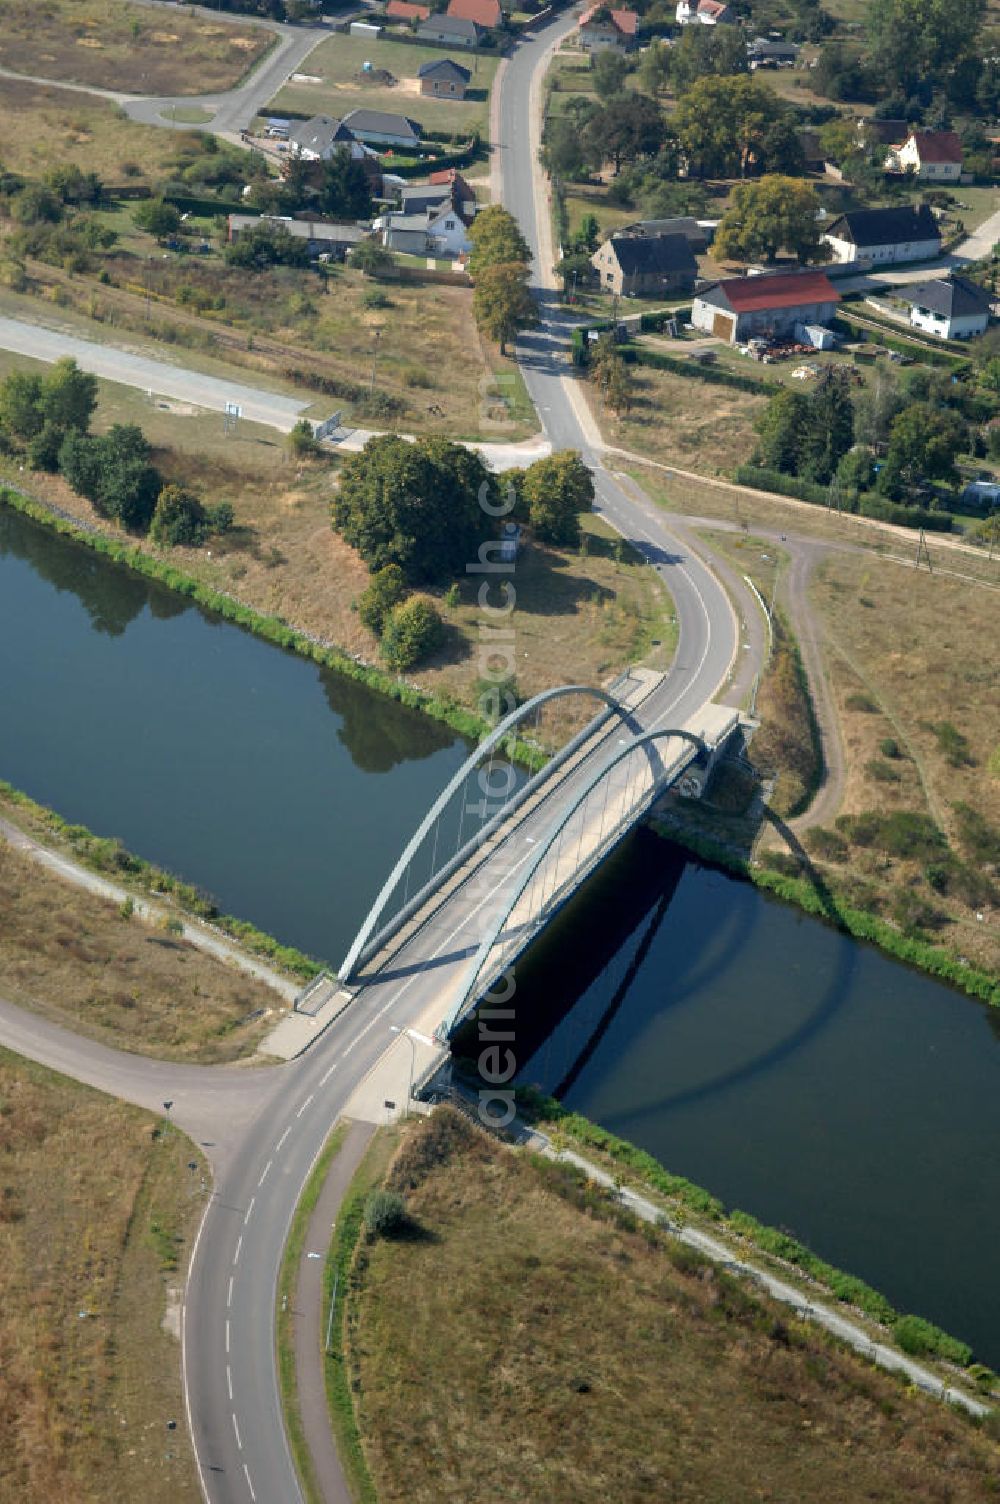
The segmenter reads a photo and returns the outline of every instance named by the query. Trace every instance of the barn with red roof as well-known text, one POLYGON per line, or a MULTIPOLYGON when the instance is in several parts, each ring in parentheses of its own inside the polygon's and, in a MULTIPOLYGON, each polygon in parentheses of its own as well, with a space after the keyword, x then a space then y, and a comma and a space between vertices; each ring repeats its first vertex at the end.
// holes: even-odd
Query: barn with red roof
POLYGON ((798 324, 825 324, 835 315, 840 296, 827 275, 822 270, 802 269, 797 271, 723 279, 701 289, 693 299, 691 320, 695 327, 718 336, 730 343, 743 342, 752 337, 769 335, 780 336, 792 335, 798 324))

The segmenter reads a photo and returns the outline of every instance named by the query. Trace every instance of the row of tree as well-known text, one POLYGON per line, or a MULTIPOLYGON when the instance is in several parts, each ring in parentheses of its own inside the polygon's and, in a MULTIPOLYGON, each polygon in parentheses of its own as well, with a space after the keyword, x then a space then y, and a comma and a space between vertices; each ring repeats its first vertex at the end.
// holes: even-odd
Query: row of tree
POLYGON ((0 385, 0 442, 12 452, 23 454, 32 468, 60 474, 75 492, 89 499, 98 513, 133 532, 148 532, 156 543, 199 545, 209 534, 227 531, 234 516, 228 502, 207 508, 190 489, 167 484, 152 461, 151 446, 138 425, 116 424, 103 434, 89 432, 97 400, 97 378, 81 370, 71 358, 64 358, 45 374, 14 371, 0 385))
POLYGON ((528 286, 531 252, 515 218, 500 205, 491 205, 479 211, 468 232, 472 247, 468 267, 474 283, 473 312, 479 328, 499 345, 502 356, 519 330, 532 327, 537 323, 537 313, 528 286))
POLYGON ((873 489, 891 500, 904 503, 914 501, 920 488, 931 482, 954 488, 960 481, 956 460, 969 446, 969 429, 959 412, 939 402, 918 399, 888 384, 853 400, 847 376, 829 367, 809 393, 784 389, 775 395, 755 425, 760 438, 759 460, 768 468, 821 484, 837 483, 853 494, 873 489))

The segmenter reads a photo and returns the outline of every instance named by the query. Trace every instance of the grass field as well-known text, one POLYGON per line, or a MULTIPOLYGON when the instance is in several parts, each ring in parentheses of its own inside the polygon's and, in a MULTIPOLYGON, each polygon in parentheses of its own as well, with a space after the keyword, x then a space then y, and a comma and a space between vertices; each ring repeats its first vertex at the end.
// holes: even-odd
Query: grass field
MULTIPOLYGON (((185 939, 121 914, 117 906, 59 877, 0 840, 0 994, 67 1027, 123 1049, 170 1058, 214 1062, 234 1059, 253 1050, 283 1004, 272 990, 190 945, 185 939)), ((22 809, 9 811, 21 825, 26 823, 22 809)))
POLYGON ((95 171, 107 182, 119 185, 133 168, 138 169, 129 181, 148 182, 161 175, 182 144, 176 132, 140 124, 122 116, 111 102, 79 92, 5 78, 0 81, 0 158, 7 170, 38 178, 55 166, 73 163, 83 171, 95 171))
POLYGON ((129 5, 126 0, 4 0, 0 28, 0 66, 25 74, 140 94, 198 94, 231 88, 273 46, 274 36, 266 28, 218 23, 201 15, 187 15, 181 10, 129 5))
POLYGON ((357 107, 400 113, 418 121, 424 130, 466 138, 476 131, 486 141, 489 133, 489 93, 499 59, 480 56, 457 60, 474 73, 465 100, 440 100, 420 95, 417 70, 427 62, 451 56, 448 50, 385 40, 337 35, 321 42, 303 66, 305 75, 321 79, 321 83, 287 82, 267 107, 267 113, 328 114, 338 118, 357 107), (362 67, 366 60, 398 80, 393 86, 366 80, 362 67))
POLYGON ((551 1504, 637 1504, 641 1500, 823 1500, 825 1504, 985 1499, 1000 1463, 996 1442, 831 1343, 657 1230, 638 1231, 607 1192, 585 1189, 572 1171, 508 1151, 443 1109, 411 1131, 388 1181, 406 1196, 410 1233, 362 1245, 348 1302, 349 1351, 362 1437, 380 1504, 425 1504, 498 1497, 551 1504))
POLYGON ((190 1141, 150 1116, 0 1050, 0 1139, 3 1149, 3 1185, 0 1218, 0 1297, 5 1311, 0 1336, 0 1493, 13 1504, 49 1504, 58 1499, 86 1504, 193 1504, 200 1497, 184 1419, 177 1331, 181 1279, 202 1204, 205 1168, 190 1141))
POLYGON ((635 398, 630 412, 619 417, 605 407, 595 386, 589 381, 584 389, 599 422, 603 436, 609 444, 710 476, 730 475, 734 467, 749 460, 757 444, 752 422, 765 408, 767 397, 714 385, 651 367, 634 365, 629 368, 634 380, 635 398))

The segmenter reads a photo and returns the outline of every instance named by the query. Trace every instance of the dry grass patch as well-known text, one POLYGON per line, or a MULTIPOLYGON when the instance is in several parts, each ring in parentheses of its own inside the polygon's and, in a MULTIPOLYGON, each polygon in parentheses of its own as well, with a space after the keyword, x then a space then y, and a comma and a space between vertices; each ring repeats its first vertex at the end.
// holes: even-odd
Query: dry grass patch
POLYGON ((3 1186, 0 1201, 0 1294, 5 1312, 0 1337, 0 1494, 20 1504, 49 1504, 58 1499, 99 1504, 193 1504, 200 1496, 184 1422, 178 1343, 164 1327, 167 1304, 176 1304, 191 1237, 202 1208, 203 1167, 190 1141, 150 1116, 0 1050, 0 1144, 3 1186))
POLYGON ((634 377, 636 397, 630 413, 619 417, 605 408, 591 382, 585 389, 607 443, 654 459, 713 475, 729 474, 737 464, 748 462, 757 444, 752 423, 766 405, 767 397, 707 384, 696 379, 635 365, 629 369, 634 377))
POLYGON ((122 0, 4 0, 0 33, 0 66, 25 74, 148 95, 195 94, 233 88, 253 63, 265 54, 275 41, 271 31, 248 25, 217 26, 173 8, 159 16, 155 8, 135 7, 122 0))
POLYGON ((904 1394, 898 1384, 793 1320, 786 1309, 755 1295, 663 1234, 636 1230, 605 1192, 589 1190, 567 1169, 540 1163, 497 1145, 452 1113, 441 1110, 410 1133, 388 1181, 406 1195, 411 1233, 363 1246, 347 1313, 360 1428, 379 1500, 429 1504, 493 1497, 550 1504, 638 1504, 639 1500, 822 1499, 830 1504, 855 1504, 858 1499, 980 1501, 988 1494, 1000 1463, 998 1447, 929 1400, 904 1394))
POLYGON ((117 905, 60 878, 0 838, 0 991, 6 997, 64 1025, 119 1048, 171 1058, 220 1062, 243 1056, 254 1049, 282 1002, 268 987, 200 951, 183 938, 122 914, 117 905))
MULTIPOLYGON (((138 169, 131 180, 137 182, 149 181, 161 175, 182 145, 175 133, 127 120, 110 102, 77 92, 5 78, 0 81, 0 159, 7 170, 38 178, 53 167, 73 164, 85 172, 96 171, 106 183, 122 183, 124 165, 138 169)), ((0 49, 0 66, 6 66, 3 53, 0 49)))

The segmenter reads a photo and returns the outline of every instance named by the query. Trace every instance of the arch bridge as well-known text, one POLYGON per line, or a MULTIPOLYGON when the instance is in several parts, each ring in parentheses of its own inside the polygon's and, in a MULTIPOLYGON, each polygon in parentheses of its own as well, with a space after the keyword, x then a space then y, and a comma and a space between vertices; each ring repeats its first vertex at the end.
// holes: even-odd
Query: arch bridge
POLYGON ((377 896, 339 970, 340 982, 355 987, 392 975, 395 957, 411 938, 431 925, 442 938, 420 968, 440 968, 442 1015, 438 1036, 446 1040, 481 999, 490 997, 517 958, 582 883, 672 784, 691 796, 699 796, 719 754, 741 725, 738 711, 710 704, 681 724, 674 724, 661 675, 633 670, 602 690, 574 684, 543 692, 512 712, 471 753, 421 820, 377 896), (537 772, 525 778, 510 761, 516 747, 521 762, 536 749, 527 732, 548 704, 566 697, 588 697, 599 702, 598 714, 537 772))

